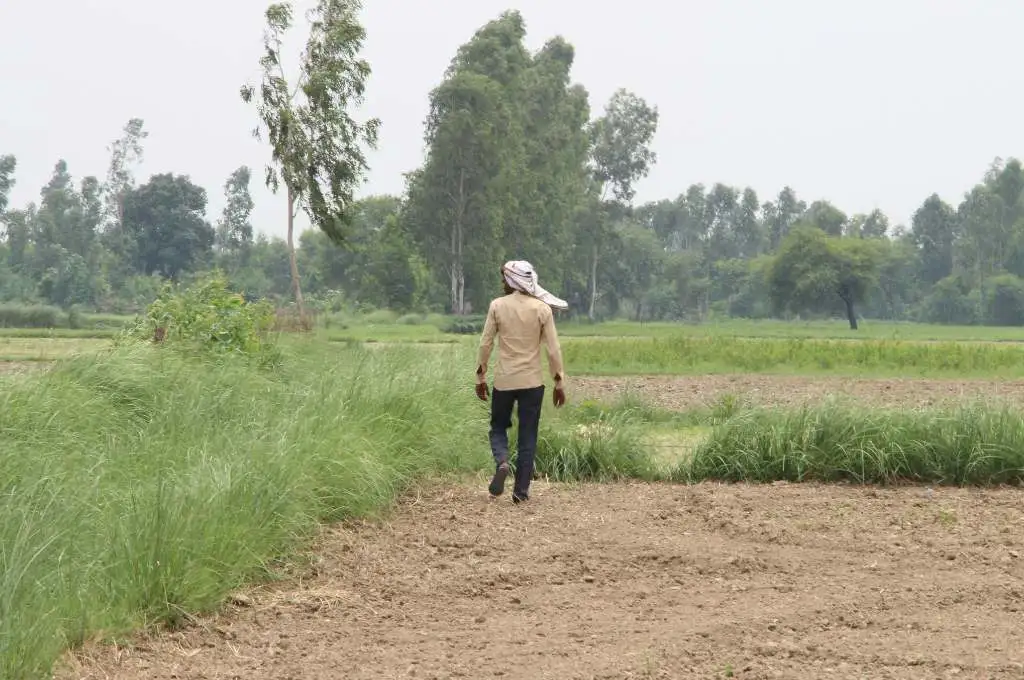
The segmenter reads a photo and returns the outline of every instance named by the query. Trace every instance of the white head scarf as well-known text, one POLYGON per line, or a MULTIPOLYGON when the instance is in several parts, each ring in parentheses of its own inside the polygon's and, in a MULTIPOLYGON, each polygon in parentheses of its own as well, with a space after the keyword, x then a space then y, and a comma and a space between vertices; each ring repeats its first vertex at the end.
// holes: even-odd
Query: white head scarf
POLYGON ((503 264, 502 271, 505 280, 512 289, 536 298, 556 309, 563 310, 568 309, 568 304, 563 300, 555 296, 539 285, 538 278, 533 266, 528 261, 510 261, 503 264))

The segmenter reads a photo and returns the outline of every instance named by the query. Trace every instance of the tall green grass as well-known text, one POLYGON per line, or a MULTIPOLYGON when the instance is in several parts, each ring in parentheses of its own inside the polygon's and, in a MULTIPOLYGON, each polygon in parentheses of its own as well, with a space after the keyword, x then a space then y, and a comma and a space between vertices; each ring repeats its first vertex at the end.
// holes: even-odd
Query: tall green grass
MULTIPOLYGON (((231 590, 252 579, 270 578, 321 522, 378 513, 408 486, 424 476, 471 471, 488 475, 487 406, 477 401, 465 373, 471 357, 405 347, 370 349, 312 340, 290 340, 280 368, 269 373, 238 357, 199 361, 162 346, 134 345, 62 361, 47 373, 3 378, 0 406, 0 678, 43 678, 63 649, 96 636, 114 636, 152 624, 178 624, 194 613, 215 608, 231 590)), ((569 408, 555 416, 548 405, 537 467, 561 480, 574 476, 601 479, 636 474, 637 449, 627 428, 597 441, 571 429, 593 415, 569 408)))
POLYGON ((865 411, 838 402, 789 412, 757 410, 740 413, 717 426, 689 460, 681 462, 673 476, 686 481, 714 480, 761 482, 780 480, 895 484, 900 483, 928 483, 940 485, 995 485, 1024 483, 1024 421, 1019 410, 974 403, 955 410, 911 411, 865 411))
POLYGON ((563 352, 568 371, 578 375, 693 374, 726 372, 872 374, 906 376, 1024 376, 1024 346, 974 343, 913 343, 889 340, 868 340, 766 339, 676 336, 661 338, 568 339, 563 344, 563 352))
POLYGON ((249 579, 265 577, 320 521, 376 512, 422 474, 478 467, 486 440, 484 414, 470 403, 471 391, 456 391, 456 369, 448 359, 425 357, 406 350, 379 352, 337 349, 331 358, 314 347, 291 353, 285 369, 276 374, 261 373, 240 361, 206 364, 144 346, 73 360, 40 377, 12 379, 0 399, 0 678, 42 677, 62 649, 98 632, 118 633, 157 622, 177 623, 190 613, 215 607, 226 592, 249 579))

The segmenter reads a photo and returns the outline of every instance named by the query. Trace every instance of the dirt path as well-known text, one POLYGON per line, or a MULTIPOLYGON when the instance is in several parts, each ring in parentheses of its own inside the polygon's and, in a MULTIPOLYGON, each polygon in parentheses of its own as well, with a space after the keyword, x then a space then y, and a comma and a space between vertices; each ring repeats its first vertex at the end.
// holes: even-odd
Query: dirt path
POLYGON ((1024 547, 1021 536, 1024 507, 1018 491, 882 490, 804 485, 683 487, 655 485, 561 487, 538 483, 530 508, 489 501, 480 487, 431 490, 406 502, 387 525, 332 529, 323 538, 318 569, 295 582, 253 592, 250 599, 187 631, 142 641, 135 648, 93 649, 79 656, 65 678, 104 678, 297 680, 423 678, 585 679, 650 678, 1021 678, 1024 674, 1024 547))
POLYGON ((866 406, 907 407, 932 406, 978 399, 1005 401, 1024 405, 1024 381, 895 379, 866 379, 835 377, 808 377, 785 375, 739 374, 684 377, 662 376, 618 378, 579 377, 572 380, 573 398, 613 401, 622 394, 631 393, 661 407, 682 410, 713 405, 725 395, 756 404, 770 406, 797 406, 819 402, 832 395, 850 398, 866 406))

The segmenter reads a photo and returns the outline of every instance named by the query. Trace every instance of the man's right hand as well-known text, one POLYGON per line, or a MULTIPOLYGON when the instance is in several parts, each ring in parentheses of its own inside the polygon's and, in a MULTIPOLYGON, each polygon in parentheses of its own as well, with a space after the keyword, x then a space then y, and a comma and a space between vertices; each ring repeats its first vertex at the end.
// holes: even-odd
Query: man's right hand
POLYGON ((479 399, 484 402, 488 401, 489 392, 488 391, 488 385, 484 382, 480 382, 476 384, 476 393, 479 399))
POLYGON ((564 387, 559 386, 555 386, 553 392, 553 401, 555 408, 561 408, 566 402, 566 396, 565 392, 564 387))

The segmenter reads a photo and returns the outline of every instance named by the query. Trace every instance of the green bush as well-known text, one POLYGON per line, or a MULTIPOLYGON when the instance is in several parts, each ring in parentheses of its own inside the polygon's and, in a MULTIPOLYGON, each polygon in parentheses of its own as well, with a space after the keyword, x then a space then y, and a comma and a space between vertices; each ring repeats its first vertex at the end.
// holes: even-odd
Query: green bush
POLYGON ((215 273, 182 290, 169 283, 136 324, 126 330, 126 337, 142 340, 159 339, 159 328, 163 333, 163 341, 173 345, 182 345, 194 349, 262 356, 274 349, 267 336, 274 322, 274 308, 266 301, 246 302, 242 295, 229 289, 226 278, 220 273, 215 273))
POLYGON ((412 313, 410 314, 406 314, 400 317, 395 322, 400 325, 421 325, 426 321, 422 315, 412 313))

